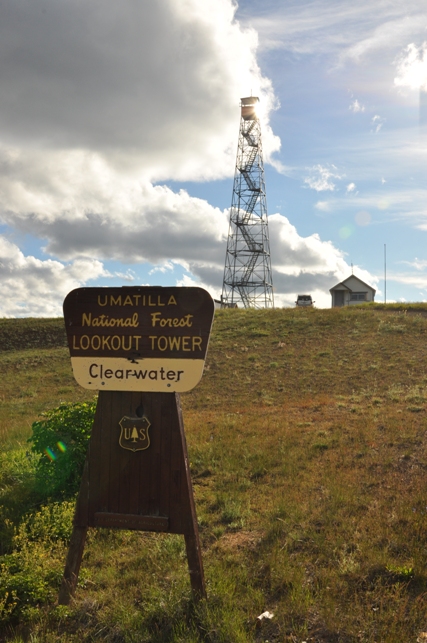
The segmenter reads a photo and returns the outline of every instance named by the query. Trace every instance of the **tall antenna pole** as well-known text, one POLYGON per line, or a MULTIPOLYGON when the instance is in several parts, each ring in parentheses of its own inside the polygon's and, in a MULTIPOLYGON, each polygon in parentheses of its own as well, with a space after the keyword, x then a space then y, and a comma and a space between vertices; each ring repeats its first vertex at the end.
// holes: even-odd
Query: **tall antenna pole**
POLYGON ((386 244, 384 244, 384 302, 385 304, 387 299, 386 294, 386 244))
POLYGON ((260 123, 256 108, 259 98, 251 97, 241 98, 241 113, 239 137, 230 217, 230 221, 221 298, 223 307, 242 306, 246 308, 263 308, 274 307, 266 199, 260 123))

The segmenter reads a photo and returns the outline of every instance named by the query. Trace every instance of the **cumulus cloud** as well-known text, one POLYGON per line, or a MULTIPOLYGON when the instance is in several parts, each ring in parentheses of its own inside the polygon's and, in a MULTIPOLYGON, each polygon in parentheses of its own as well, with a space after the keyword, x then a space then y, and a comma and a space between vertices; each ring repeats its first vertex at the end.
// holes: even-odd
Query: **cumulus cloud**
MULTIPOLYGON (((293 305, 296 294, 304 292, 315 295, 316 305, 320 307, 327 307, 331 305, 329 289, 350 275, 351 270, 346 260, 343 252, 338 249, 329 241, 322 241, 317 233, 306 237, 301 237, 294 226, 283 215, 275 214, 269 217, 269 225, 271 244, 271 253, 275 260, 273 267, 273 279, 275 290, 279 292, 276 303, 283 305, 293 305)), ((370 283, 376 283, 376 278, 364 269, 356 267, 355 272, 361 279, 370 283)))
MULTIPOLYGON (((125 0, 119 6, 112 0, 98 3, 82 0, 59 3, 55 0, 15 0, 0 8, 0 221, 15 230, 38 238, 51 258, 47 262, 22 255, 20 261, 59 278, 55 298, 62 297, 63 284, 82 262, 116 260, 125 263, 148 262, 165 267, 172 261, 184 266, 198 265, 201 272, 216 264, 219 247, 223 258, 229 215, 182 190, 175 192, 160 183, 167 181, 204 181, 233 175, 240 99, 251 92, 260 97, 264 160, 272 160, 281 143, 269 125, 269 113, 278 106, 270 80, 262 75, 256 57, 258 42, 255 30, 242 27, 235 19, 236 5, 230 0, 174 0, 141 3, 125 0)), ((120 277, 130 283, 135 276, 131 270, 124 270, 120 277)), ((13 292, 10 279, 2 285, 3 294, 13 292)), ((19 260, 8 264, 19 272, 19 260)), ((50 315, 46 301, 43 310, 50 315)))
MULTIPOLYGON (((4 237, 0 237, 0 277, 2 281, 2 297, 0 307, 0 316, 57 316, 61 314, 62 301, 67 293, 74 288, 86 285, 90 281, 104 277, 108 280, 113 276, 105 270, 101 261, 82 257, 68 263, 49 259, 44 261, 31 256, 26 256, 13 244, 4 237)), ((317 306, 330 307, 329 288, 350 274, 350 269, 342 253, 330 241, 322 241, 317 234, 302 238, 287 218, 279 214, 269 216, 270 237, 276 305, 294 305, 296 293, 305 291, 315 295, 317 306)), ((204 287, 215 297, 219 297, 222 285, 224 252, 224 244, 211 235, 207 238, 212 247, 206 257, 192 256, 187 260, 177 262, 187 270, 188 274, 176 281, 176 285, 198 285, 204 287)), ((163 261, 153 271, 169 271, 173 273, 174 261, 163 261)), ((373 277, 364 271, 359 275, 366 281, 374 281, 373 277)), ((131 270, 124 275, 131 284, 135 276, 131 270)), ((117 246, 121 245, 117 239, 117 246)))
MULTIPOLYGON (((263 158, 285 174, 291 171, 273 157, 281 144, 269 125, 269 113, 278 106, 271 82, 261 74, 256 57, 258 41, 256 32, 235 20, 236 4, 231 0, 169 0, 140 3, 124 0, 119 5, 110 0, 100 3, 78 0, 58 4, 57 0, 14 0, 0 8, 0 220, 13 230, 40 239, 51 258, 41 259, 23 254, 18 247, 2 236, 0 245, 1 315, 60 315, 62 300, 69 290, 109 276, 102 262, 116 259, 124 264, 149 263, 155 271, 173 272, 173 266, 180 265, 189 273, 181 279, 204 285, 215 295, 220 293, 229 214, 182 190, 174 191, 162 183, 171 180, 204 181, 233 175, 240 99, 251 92, 262 100, 263 158)), ((274 279, 278 304, 293 304, 295 294, 303 289, 316 294, 317 305, 330 305, 328 289, 350 272, 342 252, 316 234, 303 239, 285 217, 275 214, 270 219, 274 279)), ((333 192, 340 177, 335 166, 318 165, 311 168, 304 184, 318 192, 333 192)), ((136 273, 125 267, 120 278, 132 284, 136 273)))
POLYGON ((394 79, 394 84, 398 87, 407 87, 407 88, 427 91, 427 42, 424 42, 421 46, 417 46, 413 43, 408 45, 397 61, 397 75, 394 79))
POLYGON ((33 236, 46 240, 45 251, 63 260, 69 260, 83 256, 118 260, 124 263, 149 262, 157 264, 168 260, 207 261, 215 254, 219 246, 224 247, 228 226, 228 215, 201 199, 192 197, 183 190, 177 193, 164 186, 153 186, 150 182, 139 183, 131 179, 121 178, 114 173, 102 171, 99 175, 93 168, 88 168, 75 189, 65 176, 60 188, 48 184, 43 192, 36 180, 23 192, 18 183, 15 191, 10 182, 3 188, 5 208, 0 216, 3 222, 33 236), (24 207, 23 200, 35 203, 33 209, 24 207))
MULTIPOLYGON (((257 34, 252 28, 243 29, 234 19, 235 7, 231 0, 171 0, 141 3, 125 0, 118 5, 111 0, 100 3, 73 0, 61 4, 53 0, 15 0, 1 10, 0 31, 0 52, 2 83, 0 98, 0 130, 4 142, 26 153, 33 149, 86 152, 97 155, 122 171, 140 173, 146 180, 181 179, 213 179, 229 174, 233 165, 239 98, 251 91, 260 96, 263 106, 263 140, 266 157, 270 156, 281 144, 268 125, 268 114, 276 102, 270 81, 262 76, 256 60, 257 34)), ((82 167, 78 152, 62 160, 77 174, 82 167)))
POLYGON ((79 259, 67 265, 57 261, 49 260, 42 261, 32 256, 25 256, 16 245, 7 240, 4 236, 0 236, 0 277, 2 292, 0 303, 0 316, 5 317, 35 316, 52 317, 62 316, 62 302, 68 292, 86 283, 91 280, 110 276, 100 261, 87 259, 79 259))
POLYGON ((336 173, 336 169, 333 165, 331 169, 318 164, 311 169, 311 176, 304 178, 304 183, 318 192, 325 191, 335 191, 336 186, 332 179, 341 179, 340 175, 336 173))

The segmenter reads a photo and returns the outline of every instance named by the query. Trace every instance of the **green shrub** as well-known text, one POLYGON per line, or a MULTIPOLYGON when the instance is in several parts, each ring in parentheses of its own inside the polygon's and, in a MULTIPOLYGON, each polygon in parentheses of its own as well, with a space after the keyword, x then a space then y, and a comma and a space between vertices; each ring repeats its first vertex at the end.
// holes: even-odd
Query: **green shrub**
POLYGON ((89 403, 62 404, 58 407, 42 414, 43 419, 32 424, 32 435, 28 440, 32 445, 31 450, 40 456, 36 466, 36 489, 46 497, 69 497, 78 491, 96 406, 96 401, 89 403))
POLYGON ((12 553, 0 556, 0 623, 17 618, 30 618, 36 608, 48 601, 53 601, 57 594, 62 575, 66 549, 66 545, 71 534, 74 502, 69 501, 42 506, 35 514, 29 514, 15 530, 12 553))

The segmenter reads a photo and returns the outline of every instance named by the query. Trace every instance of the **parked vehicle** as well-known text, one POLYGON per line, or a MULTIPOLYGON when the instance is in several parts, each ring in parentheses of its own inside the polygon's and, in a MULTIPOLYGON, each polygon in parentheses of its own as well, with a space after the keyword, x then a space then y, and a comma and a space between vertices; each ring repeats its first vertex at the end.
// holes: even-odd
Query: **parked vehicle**
POLYGON ((296 306, 313 306, 314 303, 312 299, 311 295, 298 295, 297 297, 296 306))

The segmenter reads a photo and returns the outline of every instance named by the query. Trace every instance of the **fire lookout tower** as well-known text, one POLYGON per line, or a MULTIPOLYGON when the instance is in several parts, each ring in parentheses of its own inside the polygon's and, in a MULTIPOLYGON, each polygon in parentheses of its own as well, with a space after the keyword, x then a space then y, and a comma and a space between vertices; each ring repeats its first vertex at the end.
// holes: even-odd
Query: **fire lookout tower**
POLYGON ((230 221, 221 298, 223 307, 233 307, 238 305, 248 308, 270 308, 274 307, 265 186, 260 123, 256 109, 259 99, 255 97, 241 98, 241 113, 239 137, 230 216, 230 221))

